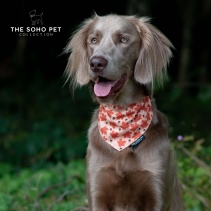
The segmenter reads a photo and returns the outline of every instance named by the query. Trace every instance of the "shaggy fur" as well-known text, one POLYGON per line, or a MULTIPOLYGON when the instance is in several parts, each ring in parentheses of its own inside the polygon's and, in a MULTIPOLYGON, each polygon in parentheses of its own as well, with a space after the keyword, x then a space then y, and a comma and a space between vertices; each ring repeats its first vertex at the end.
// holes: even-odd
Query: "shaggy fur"
MULTIPOLYGON (((65 50, 66 53, 71 52, 67 65, 66 72, 68 79, 72 79, 73 86, 91 84, 92 92, 95 83, 101 78, 108 80, 119 81, 120 85, 118 87, 111 90, 108 96, 96 96, 93 91, 93 98, 101 104, 105 104, 120 105, 126 107, 130 104, 134 103, 138 103, 147 95, 152 97, 153 79, 157 79, 159 83, 162 83, 166 68, 172 55, 171 49, 173 46, 169 40, 157 29, 149 23, 149 19, 145 17, 127 16, 121 16, 112 14, 105 16, 95 16, 85 21, 78 30, 71 38, 65 50)), ((129 147, 119 152, 113 148, 104 141, 99 133, 98 124, 98 118, 99 108, 94 112, 88 133, 87 166, 87 187, 88 201, 91 211, 183 211, 180 192, 174 160, 174 156, 171 150, 167 132, 168 123, 164 115, 157 109, 152 99, 153 111, 153 119, 148 129, 145 134, 146 138, 142 143, 133 148, 129 147)))

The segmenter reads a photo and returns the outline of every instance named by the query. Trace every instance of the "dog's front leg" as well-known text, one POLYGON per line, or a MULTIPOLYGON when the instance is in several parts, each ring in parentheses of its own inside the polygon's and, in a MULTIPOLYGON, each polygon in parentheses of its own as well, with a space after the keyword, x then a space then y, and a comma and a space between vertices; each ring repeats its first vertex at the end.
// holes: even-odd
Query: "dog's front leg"
MULTIPOLYGON (((90 150, 88 146, 86 161, 86 183, 87 193, 88 203, 90 210, 91 211, 109 211, 114 210, 111 208, 111 204, 112 200, 109 200, 108 197, 110 195, 104 185, 104 184, 109 183, 107 184, 111 183, 106 179, 104 177, 103 179, 104 171, 101 166, 103 162, 104 159, 101 160, 102 156, 101 158, 95 155, 97 154, 92 150, 94 149, 90 150)), ((109 191, 112 188, 108 188, 109 191)))

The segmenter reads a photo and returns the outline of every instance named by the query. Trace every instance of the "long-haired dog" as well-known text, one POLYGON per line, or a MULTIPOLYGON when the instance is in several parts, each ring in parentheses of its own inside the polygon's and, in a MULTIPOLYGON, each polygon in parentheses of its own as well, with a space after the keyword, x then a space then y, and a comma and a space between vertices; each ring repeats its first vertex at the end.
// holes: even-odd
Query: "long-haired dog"
POLYGON ((174 157, 170 147, 167 131, 168 124, 165 117, 156 107, 152 95, 153 79, 157 79, 161 83, 172 54, 171 49, 173 45, 159 30, 149 23, 149 19, 145 17, 111 15, 101 16, 95 15, 84 22, 78 30, 71 38, 65 49, 66 54, 71 52, 66 69, 67 75, 74 85, 83 85, 90 84, 94 99, 100 103, 99 108, 95 110, 88 133, 87 164, 87 173, 86 177, 88 201, 91 211, 183 211, 176 169, 174 163, 174 157))

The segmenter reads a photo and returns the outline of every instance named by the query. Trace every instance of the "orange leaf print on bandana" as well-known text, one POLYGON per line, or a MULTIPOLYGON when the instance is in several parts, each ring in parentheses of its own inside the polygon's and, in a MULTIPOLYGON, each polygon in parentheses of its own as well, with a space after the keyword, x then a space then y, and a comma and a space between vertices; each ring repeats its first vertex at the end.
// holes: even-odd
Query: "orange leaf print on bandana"
POLYGON ((115 122, 110 122, 110 125, 113 129, 117 126, 115 122))
POLYGON ((133 113, 130 109, 127 113, 126 111, 126 116, 129 118, 133 118, 134 111, 133 113))
POLYGON ((102 129, 101 127, 101 130, 100 130, 102 134, 107 134, 107 131, 108 129, 105 125, 102 129))
POLYGON ((125 145, 126 141, 125 141, 121 139, 118 141, 119 148, 120 147, 121 147, 125 145))
POLYGON ((132 132, 129 131, 125 133, 123 135, 124 138, 131 138, 132 132))
POLYGON ((132 124, 131 125, 131 129, 134 130, 135 130, 140 126, 136 123, 132 124))
POLYGON ((116 118, 122 120, 120 119, 124 119, 125 115, 123 113, 119 112, 116 114, 116 118))
POLYGON ((148 124, 147 120, 143 120, 145 121, 142 121, 141 126, 142 128, 146 128, 148 125, 148 124))
POLYGON ((112 110, 108 111, 108 114, 110 117, 114 114, 112 110))
POLYGON ((117 132, 113 132, 113 130, 110 134, 113 139, 114 137, 114 139, 118 137, 118 133, 117 132))
POLYGON ((105 114, 102 114, 99 119, 102 121, 106 121, 106 117, 107 118, 105 114))
POLYGON ((126 128, 128 128, 128 124, 126 122, 122 122, 121 127, 124 131, 126 128))

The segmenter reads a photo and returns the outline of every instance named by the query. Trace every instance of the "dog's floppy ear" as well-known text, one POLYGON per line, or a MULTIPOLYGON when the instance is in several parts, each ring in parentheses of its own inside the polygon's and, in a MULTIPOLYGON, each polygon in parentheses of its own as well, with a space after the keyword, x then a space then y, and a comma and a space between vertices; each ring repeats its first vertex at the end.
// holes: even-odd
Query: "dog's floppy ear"
POLYGON ((172 56, 171 48, 174 48, 172 44, 167 38, 164 34, 162 34, 159 30, 149 23, 149 18, 143 17, 141 18, 132 18, 133 24, 135 24, 142 41, 139 54, 139 57, 136 64, 134 74, 135 80, 140 83, 145 84, 149 83, 153 83, 153 79, 154 75, 158 80, 159 83, 162 83, 163 75, 164 74, 166 73, 166 69, 170 59, 172 56))
POLYGON ((71 53, 69 57, 67 66, 66 67, 65 72, 67 76, 67 80, 72 79, 73 85, 74 87, 79 84, 81 86, 86 84, 90 81, 88 74, 88 65, 89 63, 87 53, 87 39, 88 33, 93 24, 99 16, 95 15, 94 17, 87 20, 83 22, 78 30, 74 33, 66 47, 64 51, 64 53, 71 53))

